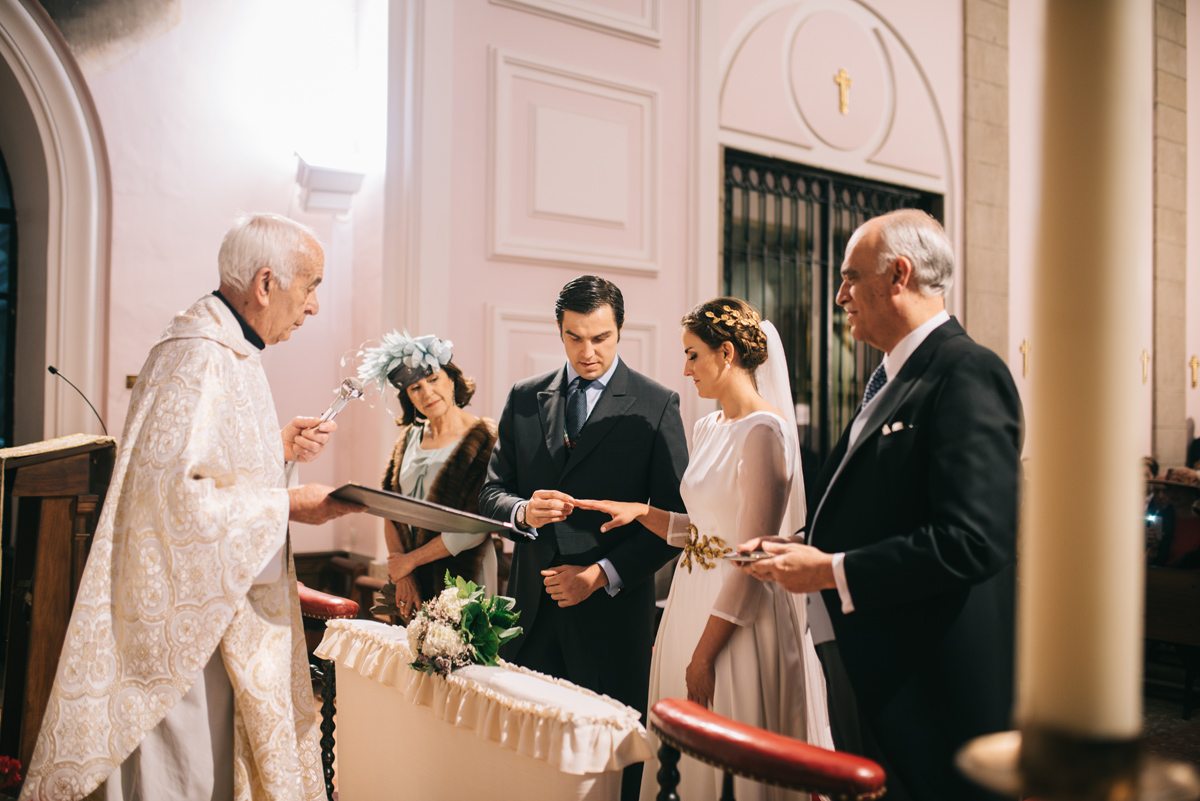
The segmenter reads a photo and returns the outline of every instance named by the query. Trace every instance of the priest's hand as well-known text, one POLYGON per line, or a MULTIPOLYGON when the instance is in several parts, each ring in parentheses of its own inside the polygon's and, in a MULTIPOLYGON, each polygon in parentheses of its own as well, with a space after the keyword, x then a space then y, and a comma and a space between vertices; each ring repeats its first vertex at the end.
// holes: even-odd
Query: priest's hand
POLYGON ((608 577, 603 568, 598 564, 588 566, 560 565, 541 571, 547 593, 562 607, 569 607, 582 602, 593 593, 607 585, 608 577))
POLYGON ((319 484, 306 484, 288 490, 290 503, 289 520, 296 522, 319 525, 348 514, 365 511, 365 507, 333 498, 329 494, 336 488, 319 484))
POLYGON ((294 417, 281 432, 284 450, 285 462, 289 462, 294 458, 301 462, 311 462, 319 455, 337 426, 335 421, 320 422, 316 417, 294 417))
POLYGON ((792 593, 806 593, 836 588, 831 555, 811 546, 796 542, 779 542, 770 537, 741 544, 738 550, 761 550, 774 556, 770 558, 743 564, 742 569, 761 581, 774 581, 792 593))

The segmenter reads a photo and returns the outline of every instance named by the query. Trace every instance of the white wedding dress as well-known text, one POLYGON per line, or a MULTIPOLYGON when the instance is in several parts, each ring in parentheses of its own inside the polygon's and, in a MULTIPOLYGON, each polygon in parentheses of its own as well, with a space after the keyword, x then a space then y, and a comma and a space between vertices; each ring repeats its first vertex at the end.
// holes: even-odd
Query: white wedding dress
MULTIPOLYGON (((832 749, 823 675, 807 626, 804 595, 793 595, 774 583, 761 583, 727 561, 708 554, 756 537, 793 533, 803 519, 797 440, 785 434, 788 423, 773 413, 761 411, 731 422, 718 411, 696 422, 692 452, 680 489, 688 514, 671 516, 669 543, 687 548, 679 560, 655 645, 649 689, 649 705, 663 698, 687 698, 685 671, 711 614, 735 623, 738 627, 716 661, 713 710, 725 717, 832 749)), ((684 755, 680 762, 680 797, 689 801, 719 799, 723 772, 684 755)), ((735 793, 739 801, 804 799, 808 796, 735 778, 735 793)), ((644 767, 641 801, 652 801, 657 793, 656 761, 644 767)))

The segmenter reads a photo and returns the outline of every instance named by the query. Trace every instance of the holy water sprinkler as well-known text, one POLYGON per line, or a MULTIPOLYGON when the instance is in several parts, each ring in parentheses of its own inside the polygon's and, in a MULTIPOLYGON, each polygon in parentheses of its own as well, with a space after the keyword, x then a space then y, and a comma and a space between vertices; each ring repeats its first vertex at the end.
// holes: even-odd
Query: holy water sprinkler
MULTIPOLYGON (((349 401, 363 397, 363 384, 358 378, 349 377, 344 379, 337 391, 337 396, 319 419, 318 425, 324 422, 333 420, 349 401)), ((285 485, 290 482, 290 477, 297 458, 293 458, 287 465, 285 473, 285 485)))

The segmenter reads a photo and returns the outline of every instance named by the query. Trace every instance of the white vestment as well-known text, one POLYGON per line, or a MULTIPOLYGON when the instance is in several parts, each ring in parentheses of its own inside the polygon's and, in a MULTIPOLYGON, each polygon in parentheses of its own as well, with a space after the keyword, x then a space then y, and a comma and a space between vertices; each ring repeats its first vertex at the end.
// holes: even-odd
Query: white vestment
POLYGON ((258 350, 246 340, 233 313, 216 296, 206 296, 175 318, 151 351, 135 387, 110 486, 72 613, 53 688, 20 799, 79 799, 95 790, 155 731, 138 758, 144 764, 165 741, 168 749, 188 749, 199 741, 207 749, 211 732, 197 730, 186 742, 162 737, 159 726, 206 672, 224 669, 233 690, 233 789, 237 800, 325 798, 306 653, 293 565, 271 583, 253 583, 275 549, 289 513, 280 430, 258 350))

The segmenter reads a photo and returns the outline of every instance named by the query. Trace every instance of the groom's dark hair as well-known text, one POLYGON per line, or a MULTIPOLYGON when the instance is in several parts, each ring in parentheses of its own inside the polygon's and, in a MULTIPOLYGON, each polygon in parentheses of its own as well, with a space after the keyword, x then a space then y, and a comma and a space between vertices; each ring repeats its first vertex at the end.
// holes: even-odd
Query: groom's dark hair
POLYGON ((618 332, 623 326, 624 312, 623 297, 620 290, 614 283, 594 275, 584 275, 572 280, 563 287, 556 301, 555 312, 558 326, 561 333, 564 311, 570 311, 587 316, 606 304, 611 307, 618 332))

